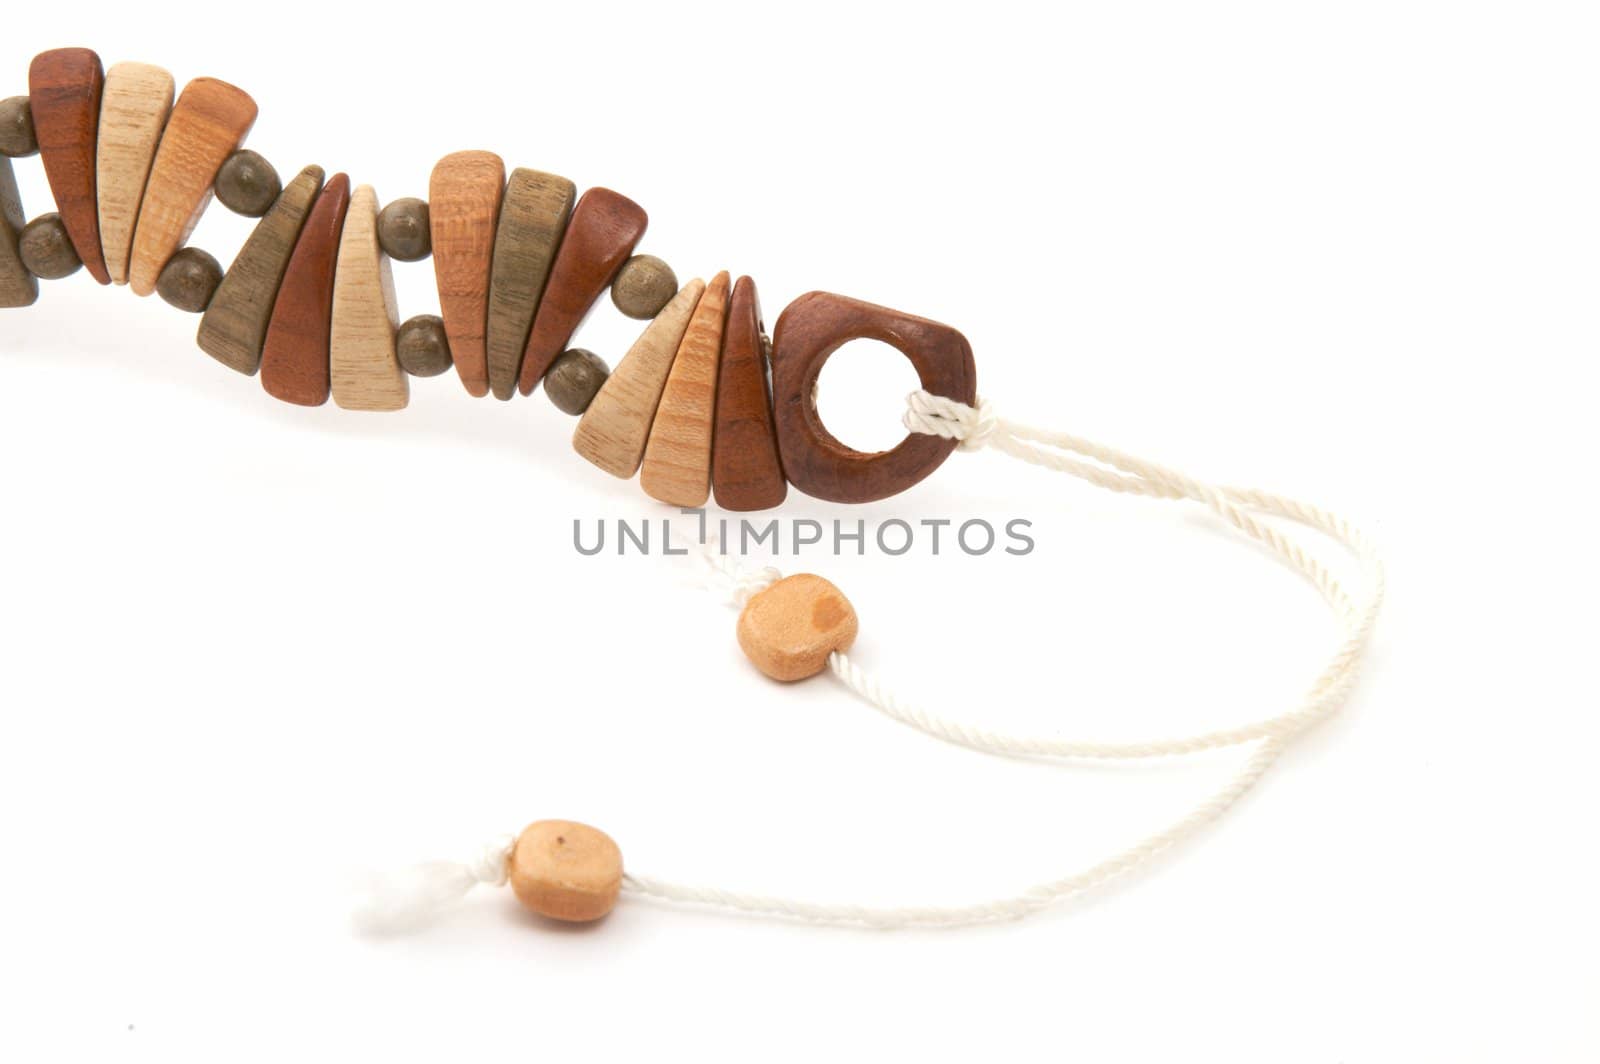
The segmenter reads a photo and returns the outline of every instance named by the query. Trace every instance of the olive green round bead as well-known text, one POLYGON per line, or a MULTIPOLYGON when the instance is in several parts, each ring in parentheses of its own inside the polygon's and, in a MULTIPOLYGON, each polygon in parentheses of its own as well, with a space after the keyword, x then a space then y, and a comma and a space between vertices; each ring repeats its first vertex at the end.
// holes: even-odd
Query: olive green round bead
POLYGON ((258 218, 264 216, 276 201, 282 190, 280 177, 270 162, 258 153, 247 149, 241 149, 231 154, 220 167, 215 179, 215 193, 218 200, 235 213, 248 217, 258 218))
POLYGON ((180 310, 191 313, 200 313, 206 310, 223 276, 222 267, 213 256, 199 248, 187 247, 177 252, 167 263, 160 273, 157 282, 157 292, 167 303, 180 310))
POLYGON ((613 302, 622 313, 634 319, 645 320, 654 318, 673 298, 679 290, 677 278, 669 265, 659 258, 649 255, 639 255, 631 258, 624 264, 612 282, 611 293, 613 302))
POLYGON ((586 410, 609 376, 609 369, 606 363, 592 352, 582 349, 570 349, 556 359, 544 376, 543 383, 548 398, 559 410, 570 415, 580 415, 586 410))
POLYGON ((23 265, 29 272, 42 279, 51 280, 64 278, 76 272, 82 265, 80 258, 72 244, 59 213, 49 213, 36 218, 24 227, 18 238, 18 253, 23 265))
POLYGON ((397 261, 412 262, 424 259, 431 253, 430 215, 427 201, 415 198, 403 198, 386 205, 378 216, 378 239, 385 254, 397 261))
POLYGON ((444 373, 452 366, 452 356, 443 320, 437 315, 418 315, 401 324, 397 337, 397 355, 401 366, 409 374, 419 377, 432 377, 444 373))
POLYGON ((29 97, 17 96, 0 101, 0 156, 21 157, 32 155, 39 150, 33 122, 29 97))

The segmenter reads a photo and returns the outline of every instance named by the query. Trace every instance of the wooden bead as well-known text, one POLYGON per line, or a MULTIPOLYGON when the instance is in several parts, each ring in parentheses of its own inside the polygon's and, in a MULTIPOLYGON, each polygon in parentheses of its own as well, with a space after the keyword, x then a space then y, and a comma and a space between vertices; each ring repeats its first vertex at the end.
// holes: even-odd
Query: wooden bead
POLYGON ((332 310, 330 367, 332 395, 336 404, 344 409, 386 411, 403 409, 409 402, 409 380, 400 367, 396 350, 398 316, 392 267, 387 257, 382 254, 377 235, 378 201, 374 188, 363 184, 352 193, 338 250, 332 310))
POLYGON ((32 305, 38 298, 38 281, 23 264, 19 251, 19 243, 21 232, 25 225, 25 218, 10 158, 0 157, 0 308, 17 308, 32 305))
POLYGON ((651 428, 640 473, 640 486, 654 499, 680 507, 700 507, 709 498, 712 441, 718 368, 729 288, 729 276, 726 271, 718 273, 705 289, 679 347, 651 428))
POLYGON ((256 373, 260 365, 268 325, 282 279, 304 223, 323 185, 325 172, 319 166, 306 167, 286 188, 268 214, 258 223, 223 278, 200 324, 198 346, 223 364, 249 376, 256 373))
POLYGON ((479 398, 489 393, 486 347, 486 326, 494 240, 506 179, 503 161, 495 154, 482 151, 464 151, 447 156, 436 164, 430 180, 430 226, 435 272, 443 319, 457 372, 468 393, 479 398))
POLYGON ((551 820, 530 824, 517 839, 508 862, 509 883, 520 903, 532 912, 561 921, 586 922, 601 919, 613 909, 620 893, 623 871, 621 851, 609 836, 593 827, 571 821, 551 820))
POLYGON ((584 316, 624 263, 647 226, 647 215, 640 206, 618 193, 602 188, 588 189, 575 206, 539 305, 524 353, 519 385, 522 395, 530 394, 555 358, 564 350, 584 316))
POLYGON ((196 78, 186 85, 172 110, 153 163, 140 210, 129 266, 129 286, 136 295, 147 296, 153 292, 162 266, 187 241, 209 202, 215 175, 225 159, 239 146, 255 122, 258 107, 248 94, 227 83, 212 78, 196 78))
POLYGON ((330 390, 330 337, 332 304, 339 242, 350 199, 349 178, 341 172, 327 183, 308 217, 284 275, 270 319, 261 361, 261 381, 266 391, 282 401, 316 407, 327 401, 330 390))
POLYGON ((113 284, 126 284, 134 232, 150 169, 174 100, 175 84, 172 75, 160 67, 126 61, 113 66, 105 76, 99 120, 97 150, 97 191, 99 228, 106 269, 113 284))
POLYGON ((583 457, 602 470, 624 479, 632 477, 638 470, 666 381, 690 320, 706 287, 702 280, 691 280, 637 339, 586 410, 573 436, 573 448, 583 457))
POLYGON ((650 255, 635 255, 621 267, 611 285, 611 294, 614 305, 625 315, 640 320, 650 320, 660 312, 678 291, 678 282, 670 266, 658 257, 650 255))
POLYGON ((74 273, 83 265, 77 253, 61 216, 55 212, 35 218, 22 229, 18 243, 18 254, 25 268, 36 277, 46 280, 64 279, 74 273))
POLYGON ((32 117, 30 102, 28 96, 16 96, 0 101, 0 156, 11 157, 26 157, 38 152, 38 144, 32 117))
POLYGON ((577 189, 569 179, 533 170, 514 169, 507 184, 494 243, 487 323, 487 360, 490 385, 495 398, 508 401, 515 393, 525 344, 558 247, 572 211, 577 189))
POLYGON ((431 252, 430 216, 427 201, 413 197, 407 197, 392 202, 383 208, 378 217, 378 237, 384 253, 394 261, 415 262, 427 258, 431 252))
POLYGON ((216 197, 228 209, 243 216, 257 218, 263 217, 276 201, 282 190, 281 180, 276 170, 266 158, 253 150, 241 149, 230 154, 217 171, 214 184, 216 197))
POLYGON ((582 415, 609 376, 609 368, 600 357, 585 349, 571 349, 559 356, 546 374, 543 382, 546 395, 559 410, 570 415, 582 415))
POLYGON ((443 320, 435 315, 417 315, 401 324, 397 338, 397 357, 402 368, 411 376, 432 377, 446 372, 452 365, 451 352, 443 320))
POLYGON ((731 511, 754 511, 778 506, 786 497, 787 487, 779 456, 767 387, 766 356, 763 340, 764 328, 755 284, 748 276, 739 278, 730 296, 727 327, 721 356, 716 397, 716 420, 712 464, 712 488, 718 506, 731 511))
POLYGON ((741 613, 737 626, 738 643, 750 662, 771 679, 788 682, 804 679, 824 671, 831 653, 848 650, 858 634, 858 620, 852 605, 834 584, 815 574, 798 574, 783 579, 751 597, 741 613))
POLYGON ((42 53, 33 59, 29 74, 29 101, 39 150, 57 209, 79 259, 99 284, 111 283, 104 262, 99 226, 96 192, 96 143, 104 75, 99 55, 84 48, 65 48, 42 53))
POLYGON ((187 247, 177 252, 164 267, 158 279, 157 292, 164 301, 183 312, 203 313, 209 305, 223 277, 222 267, 213 256, 199 248, 187 247))
POLYGON ((774 415, 783 469, 791 484, 804 493, 832 502, 859 503, 890 497, 916 484, 940 465, 955 448, 957 441, 913 433, 891 450, 870 455, 845 446, 827 431, 816 409, 815 391, 821 368, 831 354, 850 340, 869 338, 897 347, 913 365, 925 391, 970 404, 976 400, 976 373, 970 345, 960 333, 949 326, 838 295, 813 291, 793 301, 777 322, 772 358, 774 415))

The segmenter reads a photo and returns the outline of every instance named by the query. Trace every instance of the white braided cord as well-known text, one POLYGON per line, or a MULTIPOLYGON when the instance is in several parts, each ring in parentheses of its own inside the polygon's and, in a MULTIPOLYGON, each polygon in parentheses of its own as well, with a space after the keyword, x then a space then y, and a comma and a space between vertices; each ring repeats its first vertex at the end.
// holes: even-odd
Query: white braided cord
MULTIPOLYGON (((678 884, 630 873, 624 877, 624 892, 643 898, 829 925, 889 928, 966 926, 1023 917, 1099 886, 1143 864, 1206 827, 1252 788, 1296 736, 1338 710, 1348 695, 1384 597, 1384 567, 1370 541, 1344 519, 1314 506, 1259 490, 1211 486, 1167 468, 1066 433, 1036 429, 998 418, 986 400, 973 406, 921 391, 910 395, 904 421, 909 431, 959 440, 961 450, 993 449, 1032 464, 1064 472, 1111 491, 1200 503, 1248 538, 1261 544, 1315 587, 1345 628, 1345 637, 1299 703, 1285 712, 1244 725, 1165 740, 1103 742, 1012 736, 936 716, 902 701, 884 683, 842 652, 829 657, 830 670, 845 686, 886 715, 945 741, 989 754, 1074 759, 1129 759, 1173 756, 1249 743, 1256 744, 1244 766, 1222 787, 1172 824, 1089 868, 997 900, 961 906, 879 907, 816 903, 678 884), (1364 592, 1354 599, 1328 568, 1296 540, 1260 518, 1281 518, 1325 534, 1357 556, 1366 577, 1364 592)), ((723 557, 713 562, 735 583, 737 604, 778 577, 772 568, 741 574, 737 563, 723 557)))

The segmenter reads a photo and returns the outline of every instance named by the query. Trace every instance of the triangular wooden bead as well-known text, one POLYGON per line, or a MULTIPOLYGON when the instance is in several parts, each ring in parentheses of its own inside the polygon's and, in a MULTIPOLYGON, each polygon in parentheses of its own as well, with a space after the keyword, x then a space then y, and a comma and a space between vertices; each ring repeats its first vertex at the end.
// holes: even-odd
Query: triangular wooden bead
POLYGON ((706 287, 701 279, 689 281, 641 334, 590 404, 574 432, 573 445, 576 452, 602 470, 624 479, 632 477, 638 470, 665 384, 688 324, 706 287))

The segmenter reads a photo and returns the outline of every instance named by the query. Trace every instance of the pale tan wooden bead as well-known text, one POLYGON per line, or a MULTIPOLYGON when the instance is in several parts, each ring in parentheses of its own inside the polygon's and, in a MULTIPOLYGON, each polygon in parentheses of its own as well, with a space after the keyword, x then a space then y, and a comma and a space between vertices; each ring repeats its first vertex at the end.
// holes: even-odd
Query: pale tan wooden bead
POLYGON ((799 681, 824 671, 830 653, 849 649, 858 634, 858 619, 852 605, 834 584, 815 574, 797 574, 781 580, 750 598, 738 620, 737 637, 743 652, 759 670, 773 679, 785 682, 799 681))
POLYGON ((579 823, 557 819, 532 823, 520 834, 509 859, 509 881, 521 905, 538 914, 568 922, 586 922, 600 919, 612 910, 620 893, 623 871, 621 851, 615 842, 601 830, 579 823))

